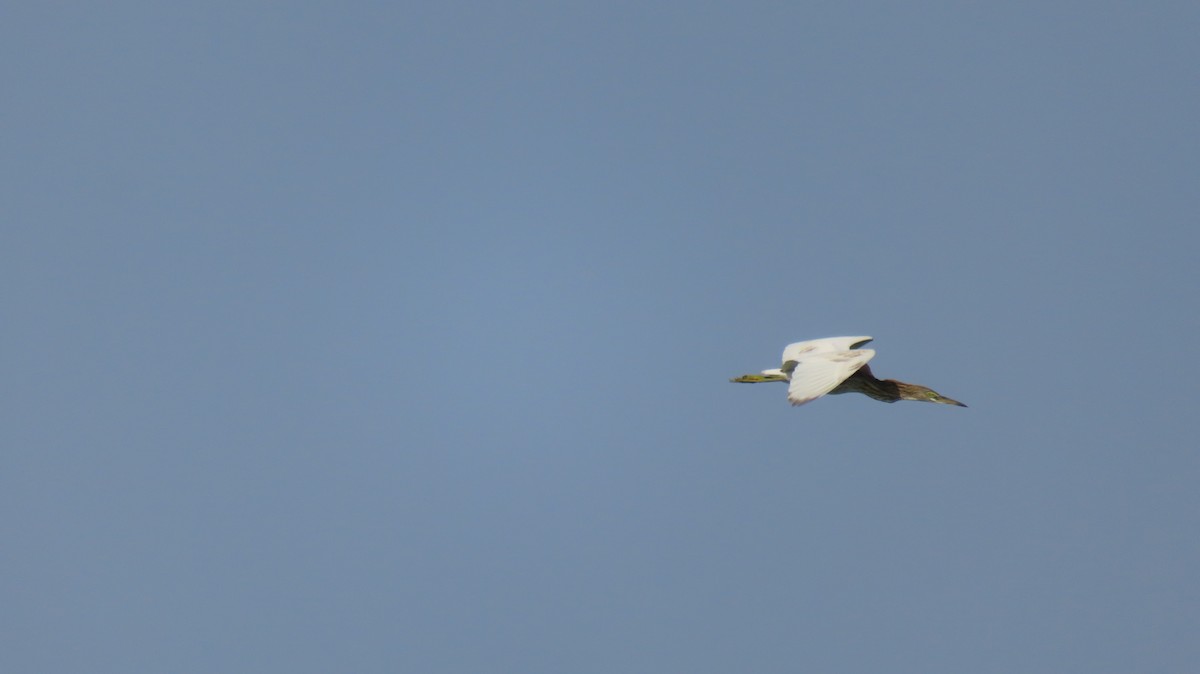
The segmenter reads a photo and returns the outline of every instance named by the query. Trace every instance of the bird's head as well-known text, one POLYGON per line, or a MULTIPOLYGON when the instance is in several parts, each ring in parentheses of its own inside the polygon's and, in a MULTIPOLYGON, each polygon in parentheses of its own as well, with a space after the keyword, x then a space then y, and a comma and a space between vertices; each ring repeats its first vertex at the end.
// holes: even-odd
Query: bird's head
POLYGON ((936 403, 967 407, 965 404, 942 395, 933 390, 923 386, 911 384, 906 384, 900 387, 900 391, 901 399, 936 403))

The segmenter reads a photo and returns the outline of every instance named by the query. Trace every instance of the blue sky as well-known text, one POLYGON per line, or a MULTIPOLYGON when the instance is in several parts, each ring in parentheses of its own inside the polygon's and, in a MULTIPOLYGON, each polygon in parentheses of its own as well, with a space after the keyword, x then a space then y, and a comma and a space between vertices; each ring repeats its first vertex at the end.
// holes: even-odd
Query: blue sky
POLYGON ((1200 197, 1200 10, 1191 3, 443 3, 26 5, 8 9, 0 31, 5 88, 2 195, 0 513, 5 578, 0 584, 3 671, 76 672, 1056 672, 1195 671, 1200 665, 1200 458, 1195 388, 1200 197), (835 396, 793 410, 780 386, 729 385, 728 377, 773 366, 788 341, 860 333, 876 337, 875 373, 932 386, 970 409, 835 396))

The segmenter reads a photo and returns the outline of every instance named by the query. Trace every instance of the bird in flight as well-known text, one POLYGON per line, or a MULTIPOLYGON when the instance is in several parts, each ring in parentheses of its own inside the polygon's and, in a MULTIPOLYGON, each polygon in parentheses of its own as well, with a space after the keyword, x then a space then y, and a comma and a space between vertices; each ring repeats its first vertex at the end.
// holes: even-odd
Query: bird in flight
POLYGON ((858 348, 873 340, 872 336, 823 338, 789 344, 783 351, 781 368, 765 370, 760 374, 746 374, 729 381, 741 383, 788 382, 788 399, 793 406, 802 405, 825 395, 858 392, 877 400, 891 403, 901 400, 914 400, 967 407, 962 403, 946 397, 926 387, 890 379, 882 380, 875 377, 867 364, 875 355, 875 350, 858 348))

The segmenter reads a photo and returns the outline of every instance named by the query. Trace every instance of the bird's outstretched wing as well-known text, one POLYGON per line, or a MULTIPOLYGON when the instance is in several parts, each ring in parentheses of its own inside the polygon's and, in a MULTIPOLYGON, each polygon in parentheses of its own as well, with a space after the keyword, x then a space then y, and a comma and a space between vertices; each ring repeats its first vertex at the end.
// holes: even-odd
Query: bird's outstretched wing
POLYGON ((875 350, 850 348, 870 341, 870 337, 843 337, 795 343, 785 348, 782 371, 789 376, 788 398, 792 405, 801 405, 816 399, 828 393, 866 364, 875 354, 875 350))
POLYGON ((785 365, 788 361, 798 360, 805 354, 842 352, 857 349, 874 339, 868 336, 860 336, 858 337, 832 337, 798 342, 787 345, 783 352, 782 361, 785 365))

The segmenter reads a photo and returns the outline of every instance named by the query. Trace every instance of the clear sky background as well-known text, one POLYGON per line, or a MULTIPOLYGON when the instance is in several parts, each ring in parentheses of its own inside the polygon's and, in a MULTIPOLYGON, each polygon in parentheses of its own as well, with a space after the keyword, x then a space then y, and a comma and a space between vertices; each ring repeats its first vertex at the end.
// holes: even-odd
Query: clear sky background
POLYGON ((441 2, 16 4, 5 9, 0 31, 3 107, 0 386, 1 669, 5 672, 411 672, 415 673, 1200 672, 1200 358, 1191 347, 1200 331, 1200 7, 1193 2, 724 2, 441 2), (929 385, 970 408, 833 396, 793 410, 782 386, 730 385, 728 377, 775 366, 786 342, 835 335, 874 335, 876 374, 929 385))

